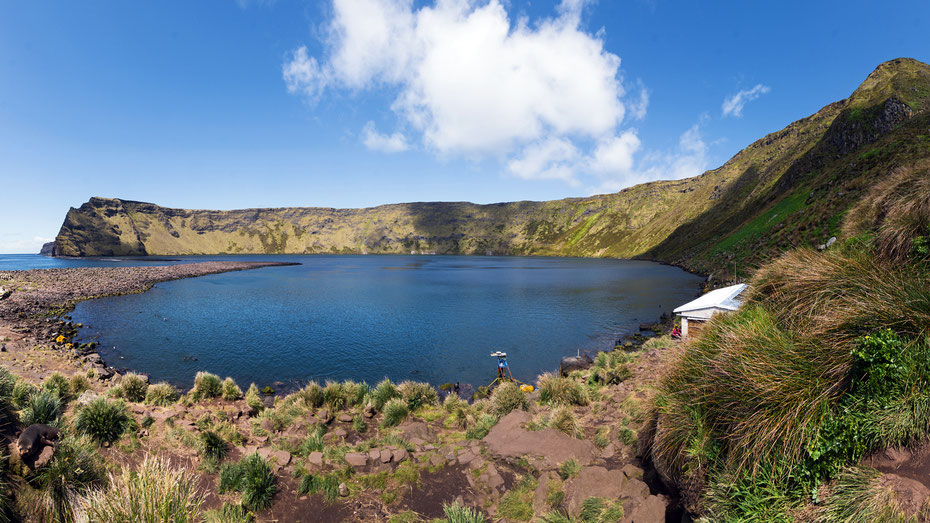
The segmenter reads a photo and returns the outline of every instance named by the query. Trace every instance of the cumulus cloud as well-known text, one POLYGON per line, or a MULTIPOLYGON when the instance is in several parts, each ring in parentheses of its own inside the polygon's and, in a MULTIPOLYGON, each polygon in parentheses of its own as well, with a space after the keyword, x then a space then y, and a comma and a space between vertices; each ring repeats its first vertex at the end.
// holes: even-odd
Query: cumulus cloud
POLYGON ((362 141, 368 149, 389 153, 406 151, 409 147, 405 137, 402 133, 396 132, 390 135, 381 134, 376 130, 374 122, 368 121, 362 130, 362 141))
POLYGON ((762 84, 756 84, 753 88, 741 90, 735 94, 724 99, 722 106, 722 117, 733 116, 738 118, 742 116, 742 112, 744 107, 748 102, 752 101, 769 92, 770 88, 762 84))
POLYGON ((582 13, 591 0, 563 0, 549 17, 511 19, 502 1, 438 0, 421 5, 410 0, 332 0, 331 17, 323 24, 323 53, 314 58, 303 45, 294 50, 283 65, 282 75, 289 92, 303 96, 312 103, 327 91, 392 93, 391 111, 406 134, 382 135, 369 122, 362 131, 362 140, 369 149, 391 152, 408 149, 410 140, 439 155, 459 155, 471 158, 498 157, 509 175, 526 180, 560 180, 577 187, 585 177, 628 179, 647 168, 634 165, 640 142, 634 129, 623 129, 624 118, 644 119, 650 94, 641 81, 632 96, 627 96, 620 73, 620 58, 604 48, 603 33, 590 34, 581 25, 582 13))

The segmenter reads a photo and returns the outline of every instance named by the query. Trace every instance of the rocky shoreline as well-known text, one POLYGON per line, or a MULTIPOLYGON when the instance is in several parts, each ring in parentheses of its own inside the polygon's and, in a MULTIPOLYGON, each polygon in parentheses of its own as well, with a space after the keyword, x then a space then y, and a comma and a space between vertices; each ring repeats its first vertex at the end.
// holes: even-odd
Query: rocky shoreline
MULTIPOLYGON (((88 364, 96 368, 100 377, 111 377, 116 370, 103 364, 93 343, 76 345, 72 342, 80 326, 62 319, 78 302, 89 299, 143 292, 160 282, 221 273, 269 267, 299 265, 291 262, 229 262, 211 261, 166 266, 132 267, 101 267, 46 269, 36 269, 21 271, 0 271, 0 330, 14 335, 23 345, 44 346, 60 349, 59 353, 72 359, 75 367, 88 364)), ((6 352, 5 343, 13 341, 4 335, 0 352, 6 352)))

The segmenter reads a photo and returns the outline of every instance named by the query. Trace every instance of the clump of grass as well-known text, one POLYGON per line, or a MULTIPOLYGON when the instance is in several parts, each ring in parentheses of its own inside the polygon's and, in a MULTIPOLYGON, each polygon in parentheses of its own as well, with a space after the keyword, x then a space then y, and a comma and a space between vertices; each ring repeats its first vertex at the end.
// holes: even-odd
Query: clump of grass
POLYGON ((207 430, 200 433, 199 438, 199 452, 203 459, 211 466, 216 466, 225 458, 228 453, 228 446, 225 440, 212 430, 207 430))
POLYGON ((409 414, 409 409, 408 404, 403 398, 393 398, 386 403, 383 407, 383 425, 388 427, 397 425, 406 419, 409 414))
POLYGON ((240 504, 224 503, 220 509, 207 510, 204 514, 204 519, 206 523, 252 523, 255 519, 251 513, 240 504))
POLYGON ((398 386, 398 390, 402 397, 406 402, 411 411, 415 411, 424 406, 430 406, 438 404, 438 392, 428 383, 408 381, 404 381, 398 386))
POLYGON ((486 520, 479 510, 462 505, 457 502, 456 503, 443 505, 443 511, 446 517, 447 523, 485 523, 486 520))
POLYGON ((180 394, 176 388, 168 383, 163 382, 148 386, 146 392, 145 403, 158 406, 168 406, 177 402, 180 398, 180 394))
POLYGON ((44 380, 42 388, 55 393, 63 403, 67 403, 73 399, 69 382, 67 378, 58 372, 54 372, 44 380))
POLYGON ((75 521, 80 514, 80 506, 76 501, 93 489, 101 487, 105 484, 105 471, 95 445, 85 438, 76 438, 65 435, 59 443, 55 453, 49 463, 24 476, 28 487, 18 490, 17 501, 21 512, 27 521, 75 521))
POLYGON ((264 401, 258 388, 255 383, 252 383, 247 391, 245 395, 246 402, 249 408, 254 412, 262 412, 265 408, 264 401))
POLYGON ((505 415, 514 410, 528 410, 530 405, 529 401, 517 382, 505 382, 496 388, 491 397, 492 410, 496 415, 501 416, 505 415))
POLYGON ((483 439, 497 423, 499 419, 496 415, 485 413, 479 416, 475 423, 467 428, 465 435, 467 439, 483 439))
POLYGON ((540 393, 540 401, 556 405, 587 405, 589 402, 589 397, 584 385, 570 378, 554 375, 550 373, 546 373, 539 377, 538 386, 540 393))
POLYGON ((28 403, 21 413, 20 418, 25 426, 36 424, 58 425, 61 416, 63 411, 63 403, 56 391, 47 389, 35 391, 30 397, 28 403))
POLYGON ((119 400, 110 401, 104 398, 96 398, 80 409, 75 420, 75 427, 79 433, 85 434, 98 443, 111 443, 119 439, 122 435, 132 424, 132 420, 124 403, 119 400))
POLYGON ((220 469, 219 486, 220 493, 231 491, 239 491, 242 495, 242 505, 250 511, 262 511, 270 506, 276 490, 274 476, 268 463, 256 453, 242 458, 238 463, 227 463, 220 469))
POLYGON ((11 400, 15 409, 22 409, 28 406, 30 399, 38 390, 37 388, 24 380, 21 379, 16 381, 12 390, 11 400))
POLYGON ((367 431, 368 426, 363 417, 359 415, 355 415, 353 419, 353 428, 357 434, 361 434, 367 431))
POLYGON ((582 502, 581 510, 578 517, 579 521, 585 523, 608 523, 621 521, 624 514, 621 502, 617 501, 612 502, 606 498, 598 497, 589 497, 582 502))
POLYGON ((323 389, 319 384, 314 381, 311 381, 296 394, 303 400, 307 407, 312 408, 318 408, 323 405, 324 399, 323 389))
POLYGON ((533 518, 534 512, 532 506, 534 491, 537 485, 536 481, 531 475, 527 475, 520 480, 515 487, 501 497, 498 507, 498 511, 500 516, 509 521, 529 521, 533 518))
POLYGON ((323 437, 326 431, 325 427, 321 426, 317 426, 305 440, 301 444, 299 451, 301 455, 305 456, 312 452, 323 452, 325 445, 323 437))
POLYGON ((386 378, 378 383, 376 387, 372 390, 373 407, 378 411, 382 411, 385 404, 392 399, 400 397, 400 393, 397 388, 389 379, 386 378))
POLYGON ((563 407, 558 408, 553 412, 549 422, 549 426, 573 437, 581 439, 584 435, 582 428, 577 418, 572 411, 570 407, 563 407))
POLYGON ((194 383, 194 387, 191 391, 190 395, 193 400, 196 401, 218 397, 222 394, 222 382, 219 376, 208 372, 200 371, 195 376, 194 383))
POLYGON ((146 379, 139 375, 134 373, 128 373, 121 378, 120 383, 123 392, 123 396, 127 401, 134 402, 143 402, 146 398, 149 385, 146 379))
POLYGON ((227 377, 222 383, 222 387, 221 396, 224 400, 233 401, 240 399, 243 395, 242 391, 236 383, 231 377, 227 377))
POLYGON ((580 471, 582 467, 576 460, 572 458, 566 461, 559 465, 558 470, 559 475, 562 480, 567 480, 576 476, 580 471))
POLYGON ((88 379, 85 375, 81 374, 73 374, 69 379, 69 388, 71 392, 75 397, 79 397, 82 393, 90 388, 90 384, 88 379))
POLYGON ((204 494, 198 487, 199 476, 188 469, 173 467, 169 462, 146 454, 138 469, 134 471, 126 468, 118 475, 110 474, 107 489, 91 492, 80 501, 89 521, 132 522, 154 522, 158 521, 184 523, 202 522, 200 510, 205 498, 204 494))
POLYGON ((298 486, 298 494, 303 495, 309 495, 321 493, 327 502, 331 502, 338 498, 338 486, 340 482, 333 472, 329 474, 306 474, 302 476, 298 486))
POLYGON ((866 523, 875 521, 902 522, 914 520, 918 514, 908 514, 903 510, 904 501, 888 484, 877 470, 864 467, 847 468, 838 475, 830 496, 825 500, 816 520, 823 522, 839 521, 853 523, 866 523))

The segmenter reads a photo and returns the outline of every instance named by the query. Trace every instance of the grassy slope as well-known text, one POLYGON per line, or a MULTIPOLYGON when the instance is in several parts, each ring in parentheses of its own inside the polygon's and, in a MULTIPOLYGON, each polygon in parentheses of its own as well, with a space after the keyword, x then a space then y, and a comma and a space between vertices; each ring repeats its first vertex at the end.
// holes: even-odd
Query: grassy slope
POLYGON ((882 63, 849 98, 833 104, 751 144, 720 167, 690 179, 646 183, 612 194, 543 202, 518 202, 482 205, 461 202, 396 204, 364 209, 299 208, 198 211, 164 208, 151 204, 96 197, 68 214, 57 239, 59 255, 261 253, 447 253, 641 257, 669 262, 714 275, 721 280, 750 274, 762 263, 794 247, 819 245, 838 233, 843 216, 882 175, 897 166, 930 156, 930 137, 927 129, 930 92, 930 66, 908 58, 882 63))

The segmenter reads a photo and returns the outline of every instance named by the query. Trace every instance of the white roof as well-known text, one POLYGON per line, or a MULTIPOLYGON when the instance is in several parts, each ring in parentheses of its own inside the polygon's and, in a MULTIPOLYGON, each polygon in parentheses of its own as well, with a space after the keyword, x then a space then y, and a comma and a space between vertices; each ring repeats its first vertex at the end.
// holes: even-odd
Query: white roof
POLYGON ((738 309, 741 303, 738 297, 748 286, 747 284, 739 284, 714 290, 705 294, 698 298, 674 309, 673 313, 684 313, 693 311, 713 308, 727 310, 734 310, 738 309))

